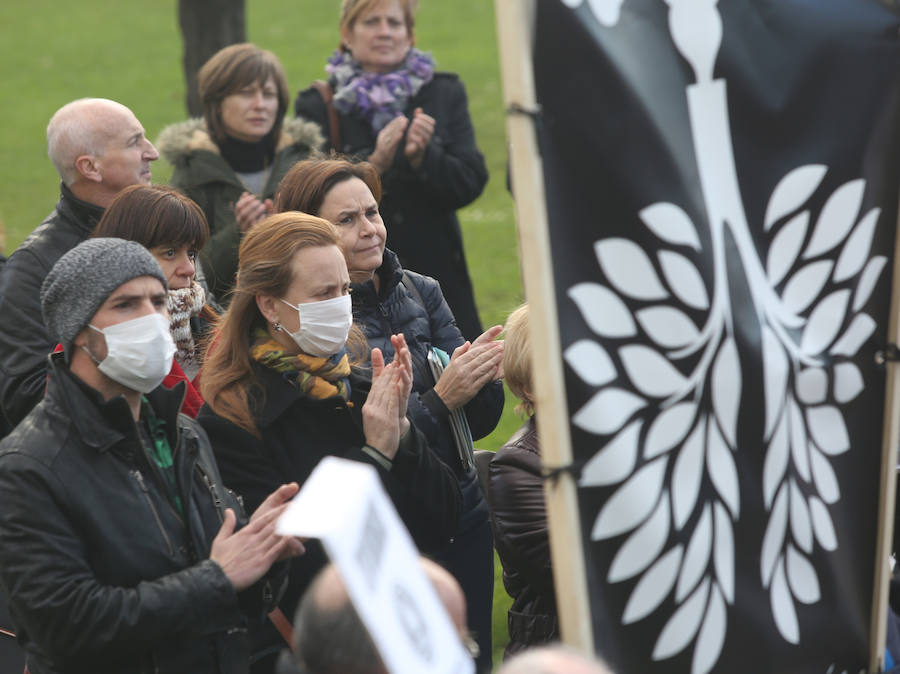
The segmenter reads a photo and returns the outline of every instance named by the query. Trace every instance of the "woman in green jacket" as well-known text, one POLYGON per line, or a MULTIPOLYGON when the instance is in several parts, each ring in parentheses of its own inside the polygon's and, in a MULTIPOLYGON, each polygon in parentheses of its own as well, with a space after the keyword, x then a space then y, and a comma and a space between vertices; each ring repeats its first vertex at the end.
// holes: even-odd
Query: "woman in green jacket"
POLYGON ((234 281, 238 261, 237 250, 244 233, 271 212, 272 198, 282 177, 294 163, 309 156, 312 149, 324 142, 318 124, 296 119, 284 120, 289 100, 289 90, 282 65, 274 54, 249 43, 225 47, 209 59, 198 73, 198 88, 203 107, 203 117, 170 125, 161 134, 158 143, 160 151, 174 167, 171 183, 196 202, 206 214, 212 236, 199 255, 203 273, 211 291, 220 302, 227 303, 234 281))

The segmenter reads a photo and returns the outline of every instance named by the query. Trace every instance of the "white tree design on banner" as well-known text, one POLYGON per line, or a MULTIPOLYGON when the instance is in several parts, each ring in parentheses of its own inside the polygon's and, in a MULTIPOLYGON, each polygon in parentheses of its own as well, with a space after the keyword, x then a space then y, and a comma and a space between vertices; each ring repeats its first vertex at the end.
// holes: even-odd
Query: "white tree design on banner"
MULTIPOLYGON (((864 378, 851 359, 875 330, 875 321, 862 311, 887 261, 883 256, 869 257, 880 209, 860 213, 866 182, 851 180, 834 191, 816 213, 808 205, 829 169, 822 165, 801 166, 782 178, 769 199, 762 228, 769 242, 765 263, 756 249, 741 197, 728 114, 726 80, 712 78, 723 30, 715 0, 669 0, 669 28, 675 47, 692 67, 696 80, 685 92, 704 203, 709 217, 707 237, 678 204, 658 202, 640 210, 639 219, 661 243, 655 263, 637 243, 621 237, 595 241, 596 258, 608 284, 580 283, 567 290, 589 328, 612 346, 625 376, 621 376, 609 352, 593 340, 579 340, 564 351, 566 363, 597 392, 571 419, 574 426, 607 439, 582 472, 580 487, 617 486, 596 517, 590 538, 599 541, 629 534, 612 559, 606 580, 611 584, 638 578, 620 620, 630 625, 654 613, 673 592, 675 607, 653 646, 652 660, 665 660, 694 645, 691 674, 711 671, 722 651, 735 591, 735 524, 740 518, 741 497, 735 459, 742 394, 741 356, 735 340, 729 281, 738 272, 745 277, 761 332, 762 381, 765 395, 763 494, 768 520, 760 547, 760 583, 768 592, 773 620, 783 639, 796 645, 802 639, 795 604, 815 604, 820 598, 819 576, 811 559, 816 548, 830 552, 839 546, 829 507, 841 499, 840 483, 829 459, 851 448, 841 407, 861 394, 864 378), (712 288, 708 288, 693 259, 700 254, 713 260, 712 288), (668 544, 672 532, 686 533, 687 543, 668 544), (705 312, 704 325, 696 325, 687 312, 705 312), (726 227, 738 256, 726 255, 726 227), (714 487, 701 497, 704 481, 714 487)), ((584 0, 600 24, 612 29, 618 23, 621 1, 584 0)), ((564 0, 574 10, 583 0, 564 0)))

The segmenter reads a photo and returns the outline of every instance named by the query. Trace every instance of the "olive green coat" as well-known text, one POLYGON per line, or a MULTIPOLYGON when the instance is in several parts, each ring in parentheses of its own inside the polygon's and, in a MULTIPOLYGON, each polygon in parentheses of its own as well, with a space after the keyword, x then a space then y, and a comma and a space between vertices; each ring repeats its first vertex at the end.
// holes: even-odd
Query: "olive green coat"
MULTIPOLYGON (((221 154, 218 147, 209 134, 203 119, 193 119, 168 126, 161 134, 157 142, 158 151, 175 167, 170 183, 195 201, 206 214, 212 235, 200 255, 203 270, 210 289, 220 302, 227 303, 238 266, 238 252, 241 236, 234 213, 234 204, 247 188, 221 154)), ((274 159, 260 198, 273 198, 281 179, 296 162, 306 158, 323 143, 320 127, 315 123, 297 119, 285 119, 274 159)))

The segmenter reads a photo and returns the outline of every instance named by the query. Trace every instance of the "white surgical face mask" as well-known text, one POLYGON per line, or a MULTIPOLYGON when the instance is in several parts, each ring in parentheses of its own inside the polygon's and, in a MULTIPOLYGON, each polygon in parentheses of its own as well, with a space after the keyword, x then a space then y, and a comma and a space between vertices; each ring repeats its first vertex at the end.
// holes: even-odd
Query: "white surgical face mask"
POLYGON ((323 301, 300 304, 296 306, 283 299, 280 301, 298 311, 300 327, 297 332, 286 331, 304 353, 320 357, 327 357, 339 352, 346 342, 352 323, 352 303, 349 295, 344 295, 323 301))
POLYGON ((107 356, 98 363, 98 369, 112 380, 132 390, 147 394, 160 385, 170 370, 176 348, 170 332, 168 320, 160 313, 154 313, 106 327, 102 331, 89 323, 89 327, 104 335, 107 348, 107 356))

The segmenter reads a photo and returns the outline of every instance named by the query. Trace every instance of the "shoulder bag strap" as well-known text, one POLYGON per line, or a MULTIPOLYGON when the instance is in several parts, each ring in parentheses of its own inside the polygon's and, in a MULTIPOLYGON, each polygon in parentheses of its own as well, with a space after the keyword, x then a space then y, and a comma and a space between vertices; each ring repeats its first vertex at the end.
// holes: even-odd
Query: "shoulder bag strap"
POLYGON ((425 309, 427 315, 427 308, 419 290, 409 277, 404 269, 400 282, 418 304, 425 309))
POLYGON ((294 650, 293 635, 293 629, 291 624, 279 607, 277 607, 268 614, 268 618, 292 651, 294 650))
POLYGON ((336 108, 333 103, 333 90, 331 85, 327 82, 323 80, 316 80, 311 84, 319 93, 327 109, 329 125, 329 133, 332 149, 336 152, 341 152, 341 145, 340 124, 336 108))

